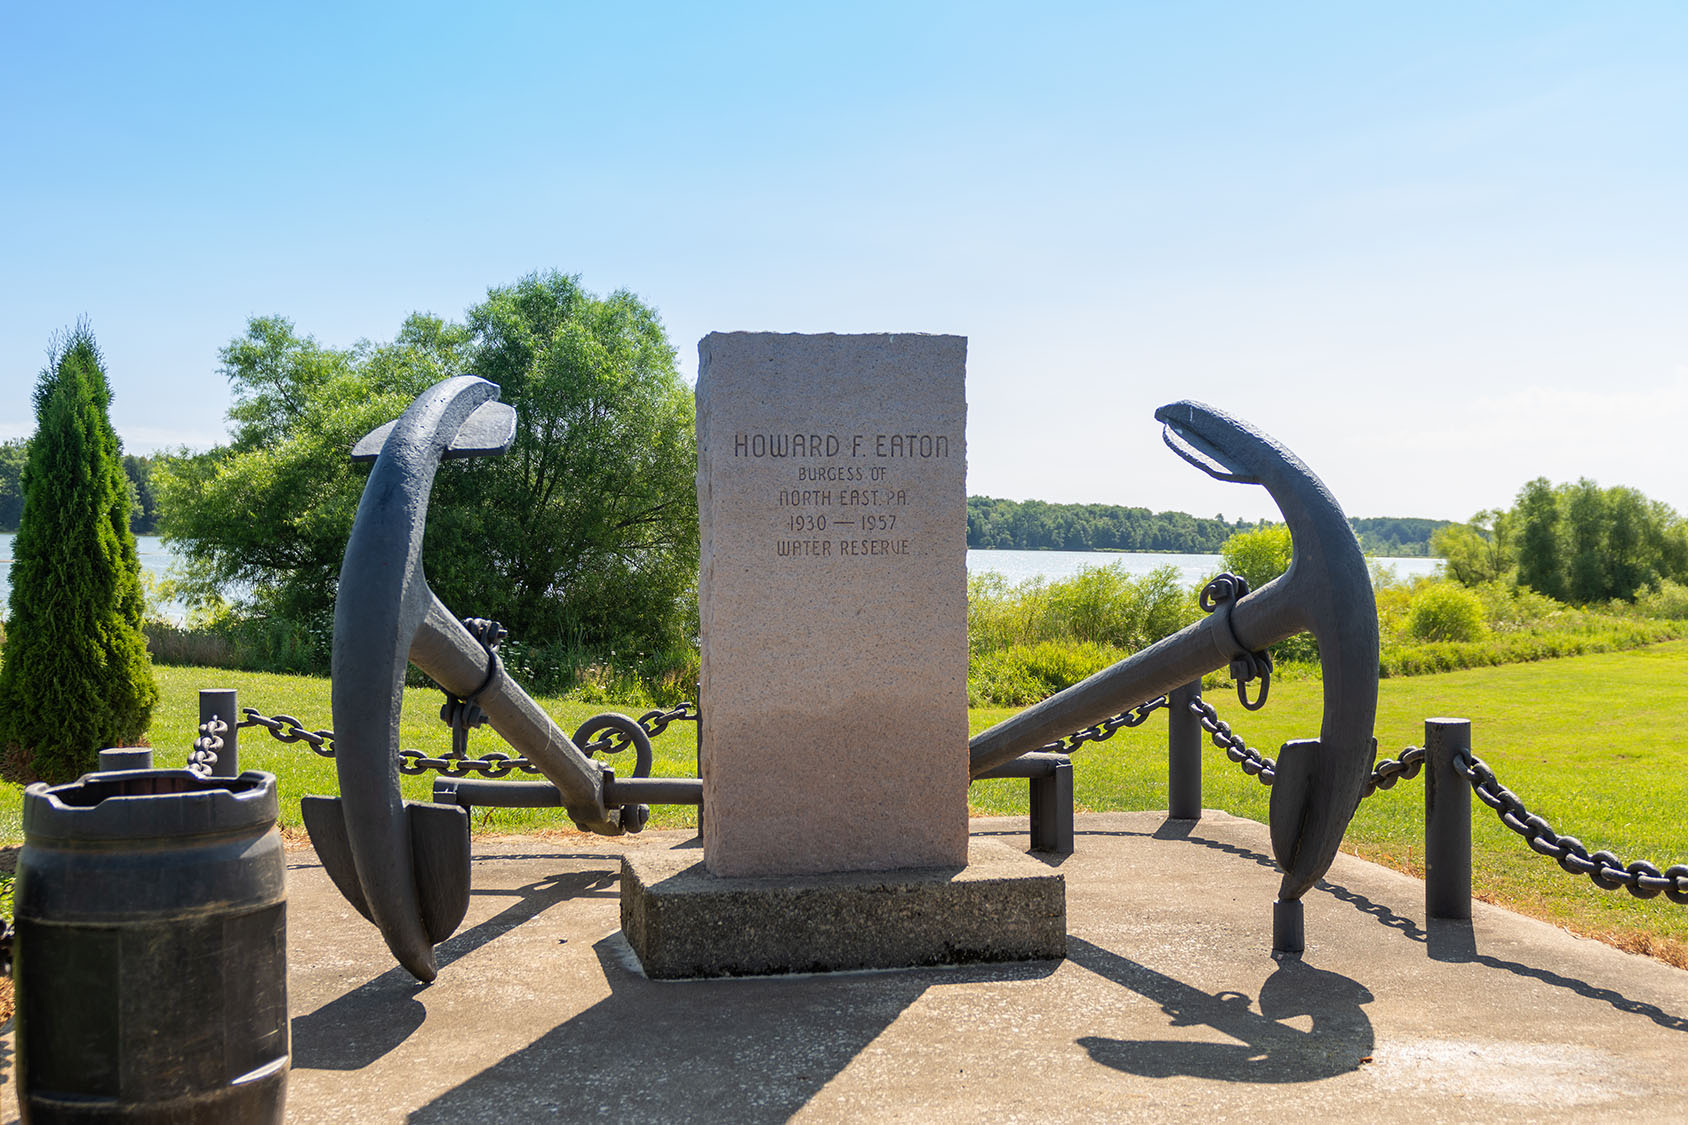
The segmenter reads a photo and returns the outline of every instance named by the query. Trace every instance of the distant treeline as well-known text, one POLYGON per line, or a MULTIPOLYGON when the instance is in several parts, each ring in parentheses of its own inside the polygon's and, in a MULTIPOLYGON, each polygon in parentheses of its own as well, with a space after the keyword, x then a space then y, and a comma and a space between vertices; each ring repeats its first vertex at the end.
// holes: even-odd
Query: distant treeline
MULTIPOLYGON (((27 457, 29 438, 19 438, 0 443, 0 533, 17 532, 22 507, 21 474, 27 457)), ((121 458, 132 489, 131 529, 135 534, 150 535, 156 531, 156 504, 150 481, 151 457, 126 455, 121 458)))
POLYGON ((1436 530, 1451 525, 1452 521, 1395 517, 1349 518, 1366 554, 1390 557, 1423 557, 1430 555, 1429 540, 1436 530))
MULTIPOLYGON (((1262 526, 1268 521, 1227 521, 1223 517, 1201 518, 1181 512, 1153 512, 1146 508, 1093 504, 1057 504, 1034 500, 1024 502, 976 496, 968 498, 967 544, 970 548, 1075 551, 1106 550, 1181 553, 1217 553, 1230 535, 1262 526)), ((1449 521, 1386 517, 1350 520, 1363 547, 1370 554, 1404 557, 1427 555, 1430 535, 1449 521)))
MULTIPOLYGON (((1144 551, 1175 553, 1216 553, 1232 534, 1264 526, 1268 522, 1195 517, 1186 513, 1097 504, 1059 504, 1033 500, 1023 502, 974 496, 968 498, 967 545, 971 548, 1086 551, 1091 550, 1144 551)), ((1432 533, 1450 522, 1425 519, 1382 517, 1350 520, 1367 554, 1402 557, 1427 556, 1432 533)), ((27 453, 27 438, 0 443, 0 532, 16 532, 21 509, 20 476, 27 453)), ((155 457, 124 455, 122 460, 133 490, 132 531, 142 535, 155 534, 157 524, 156 500, 149 476, 155 457)))

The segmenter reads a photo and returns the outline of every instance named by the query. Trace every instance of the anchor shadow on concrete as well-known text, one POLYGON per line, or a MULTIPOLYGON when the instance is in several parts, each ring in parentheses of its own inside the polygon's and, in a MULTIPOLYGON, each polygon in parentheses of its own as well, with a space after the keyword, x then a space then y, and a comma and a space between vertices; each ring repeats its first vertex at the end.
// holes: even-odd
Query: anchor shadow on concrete
POLYGON ((1352 1071, 1371 1056, 1375 1041, 1372 1024, 1362 1007, 1374 996, 1355 980, 1293 960, 1284 960, 1262 986, 1256 1011, 1247 995, 1230 991, 1211 994, 1078 938, 1069 938, 1069 960, 1162 1006, 1173 1027, 1207 1025, 1233 1039, 1235 1043, 1194 1042, 1168 1039, 1128 1040, 1089 1035, 1076 1040, 1096 1062, 1130 1074, 1154 1078, 1188 1076, 1212 1080, 1272 1084, 1311 1082, 1352 1071), (1286 1021, 1311 1016, 1311 1029, 1303 1030, 1286 1021))
MULTIPOLYGON (((1426 925, 1331 880, 1321 879, 1313 889, 1329 895, 1374 918, 1381 925, 1398 931, 1408 940, 1425 945, 1430 960, 1446 963, 1470 963, 1531 979, 1606 1004, 1619 1011, 1639 1015, 1666 1029, 1688 1032, 1688 1018, 1625 995, 1619 991, 1547 969, 1480 952, 1472 922, 1429 919, 1426 925)), ((1272 857, 1242 846, 1193 835, 1191 831, 1199 822, 1169 820, 1153 835, 1157 838, 1181 840, 1275 869, 1272 857)), ((1108 835, 1143 835, 1139 833, 1104 832, 1108 835)))
MULTIPOLYGON (((396 966, 310 1013, 292 1019, 293 1068, 356 1071, 378 1060, 408 1039, 422 1025, 427 1013, 418 996, 427 986, 419 984, 406 969, 396 966)), ((509 891, 472 891, 474 895, 516 896, 516 901, 486 920, 451 937, 436 948, 437 962, 441 968, 489 943, 562 901, 592 895, 615 895, 619 877, 615 871, 589 870, 557 874, 509 891)), ((522 858, 565 858, 551 856, 522 858)))
POLYGON ((413 1113, 410 1122, 455 1124, 465 1120, 520 1121, 597 1115, 620 1121, 672 1118, 680 1105, 687 1120, 748 1122, 784 1121, 796 1113, 932 986, 981 980, 1034 980, 1053 974, 1060 962, 1050 961, 882 972, 680 981, 651 981, 631 967, 631 950, 618 931, 593 946, 612 994, 413 1113))

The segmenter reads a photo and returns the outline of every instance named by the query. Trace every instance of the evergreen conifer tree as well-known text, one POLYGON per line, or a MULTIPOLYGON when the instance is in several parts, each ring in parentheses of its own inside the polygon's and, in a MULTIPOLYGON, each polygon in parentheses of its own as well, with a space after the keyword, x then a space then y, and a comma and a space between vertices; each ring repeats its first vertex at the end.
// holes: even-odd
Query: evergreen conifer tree
POLYGON ((111 394, 102 359, 88 324, 81 323, 54 342, 34 393, 37 427, 22 475, 23 508, 15 541, 5 647, 0 652, 0 745, 6 748, 5 760, 50 781, 68 780, 96 767, 99 748, 134 744, 144 733, 158 695, 141 626, 144 604, 135 539, 129 528, 130 493, 123 474, 119 442, 108 416, 111 394))

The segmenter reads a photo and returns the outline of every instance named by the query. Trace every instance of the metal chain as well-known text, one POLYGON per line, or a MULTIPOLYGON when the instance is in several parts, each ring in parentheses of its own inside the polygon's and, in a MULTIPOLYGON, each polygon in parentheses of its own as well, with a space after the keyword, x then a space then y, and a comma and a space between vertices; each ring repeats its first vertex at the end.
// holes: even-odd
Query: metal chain
POLYGON ((331 758, 335 757, 334 732, 326 729, 310 730, 297 718, 285 714, 269 717, 260 714, 255 708, 242 708, 243 719, 237 724, 237 729, 257 726, 267 729, 274 738, 284 743, 304 742, 315 752, 324 757, 331 758))
MULTIPOLYGON (((1213 706, 1201 698, 1190 701, 1190 711, 1196 715, 1216 746, 1226 750, 1228 759, 1240 765, 1245 772, 1269 786, 1275 782, 1275 759, 1267 758, 1246 744, 1218 715, 1213 706)), ((1421 747, 1409 746, 1396 758, 1377 762, 1359 796, 1361 800, 1372 797, 1377 791, 1391 789, 1398 780, 1415 778, 1421 773, 1426 760, 1426 751, 1421 747)))
POLYGON ((1039 747, 1038 752, 1069 754, 1079 749, 1085 742, 1102 742, 1112 737, 1119 729, 1137 727, 1147 720, 1155 710, 1169 706, 1168 697, 1162 696, 1143 704, 1125 711, 1039 747))
MULTIPOLYGON (((540 774, 540 769, 527 758, 495 752, 479 758, 451 756, 431 757, 418 750, 400 749, 398 771, 408 776, 434 771, 454 778, 477 774, 489 778, 503 778, 515 770, 540 774)), ((264 727, 276 739, 285 743, 304 742, 320 756, 335 758, 334 732, 330 730, 309 730, 297 719, 288 715, 266 717, 252 708, 243 708, 244 718, 239 727, 264 727)), ((698 722, 700 715, 697 704, 687 701, 667 710, 649 710, 636 721, 654 739, 675 722, 698 722)), ((620 753, 631 745, 631 737, 612 729, 600 737, 577 747, 586 755, 620 753)))
POLYGON ((221 736, 229 730, 228 724, 214 713, 208 721, 198 727, 199 738, 195 740, 186 768, 204 777, 211 777, 225 743, 221 736))
POLYGON ((1576 837, 1558 835, 1545 818, 1530 813, 1517 796, 1499 784, 1491 768, 1476 756, 1463 753, 1455 756, 1454 767, 1466 778, 1478 798, 1496 812, 1502 823, 1525 840, 1531 849, 1554 860, 1568 873, 1588 876, 1595 884, 1607 890, 1623 887, 1637 898, 1653 898, 1662 892, 1674 903, 1688 905, 1688 865, 1678 864, 1663 871, 1645 860, 1627 864, 1610 850, 1590 853, 1576 837))
POLYGON ((1396 759, 1385 759, 1375 765, 1361 794, 1361 800, 1371 797, 1379 790, 1389 790, 1398 780, 1415 778, 1420 774, 1427 759, 1427 753, 1423 747, 1409 746, 1396 759))
POLYGON ((1234 733, 1228 723, 1220 719, 1214 707, 1198 696, 1189 702, 1190 711, 1197 716, 1203 729, 1208 732, 1214 745, 1225 750, 1227 757, 1241 767, 1245 773, 1256 777, 1264 785, 1271 786, 1275 780, 1275 759, 1265 757, 1234 733))

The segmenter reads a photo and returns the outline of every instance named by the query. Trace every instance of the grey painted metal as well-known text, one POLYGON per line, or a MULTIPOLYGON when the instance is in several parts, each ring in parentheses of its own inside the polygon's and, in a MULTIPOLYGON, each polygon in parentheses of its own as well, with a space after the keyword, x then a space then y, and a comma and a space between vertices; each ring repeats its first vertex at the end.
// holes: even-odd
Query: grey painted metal
MULTIPOLYGON (((507 450, 515 430, 516 414, 512 406, 495 401, 481 402, 450 438, 441 455, 442 460, 493 455, 507 450)), ((397 419, 374 429, 356 443, 349 457, 353 462, 371 462, 377 460, 393 430, 398 424, 397 419)))
POLYGON ((1060 765, 1070 763, 1069 755, 1049 752, 1031 752, 1020 756, 982 773, 975 774, 972 780, 1015 779, 1025 778, 1032 779, 1051 776, 1060 765))
POLYGON ((1029 783, 1030 850, 1066 855, 1072 853, 1074 846, 1073 770, 1069 755, 1049 752, 1035 752, 1022 755, 973 778, 972 780, 1027 779, 1029 783))
POLYGON ((153 750, 147 747, 102 748, 98 754, 98 771, 105 772, 131 770, 149 770, 153 768, 153 750))
POLYGON ((604 790, 606 803, 623 806, 642 804, 703 805, 703 785, 701 779, 693 778, 638 777, 620 778, 606 773, 604 790))
MULTIPOLYGON (((461 809, 413 812, 398 790, 399 722, 405 666, 412 661, 452 694, 472 694, 487 679, 488 652, 429 590, 423 570, 422 545, 431 485, 442 458, 502 454, 514 438, 514 412, 495 403, 498 387, 484 380, 462 375, 429 388, 385 431, 348 540, 336 601, 331 694, 341 798, 322 800, 307 827, 324 834, 325 854, 337 855, 342 869, 329 872, 343 891, 355 884, 364 907, 400 963, 422 981, 436 975, 433 934, 443 918, 460 917, 469 882, 466 857, 459 873, 439 870, 441 858, 467 854, 467 818, 461 809)), ((601 767, 581 754, 536 704, 495 665, 492 679, 475 698, 495 730, 523 752, 560 791, 565 808, 580 826, 612 834, 621 828, 603 800, 601 767)), ((358 443, 359 457, 368 457, 376 437, 358 443)))
POLYGON ((1070 760, 1063 757, 1048 775, 1031 778, 1029 784, 1030 850, 1069 856, 1074 850, 1073 768, 1070 760))
POLYGON ((1328 870, 1369 776, 1376 751, 1373 737, 1378 679, 1378 638, 1375 605, 1366 560, 1338 503, 1320 479, 1289 450, 1248 424, 1203 404, 1183 400, 1156 411, 1173 451, 1219 480, 1263 485, 1279 507, 1293 538, 1294 554, 1288 572, 1236 602, 1226 623, 1209 617, 972 738, 970 767, 975 776, 1061 735, 1181 687, 1232 661, 1236 641, 1254 652, 1305 630, 1318 640, 1323 675, 1324 711, 1319 740, 1287 745, 1271 800, 1274 845, 1283 875, 1280 899, 1296 900, 1328 870))
MULTIPOLYGON (((492 679, 475 699, 487 718, 488 724, 514 748, 519 749, 562 794, 564 808, 580 828, 614 836, 621 831, 613 806, 607 806, 602 791, 605 765, 586 756, 546 713, 498 664, 492 679)), ((485 649, 450 611, 430 592, 426 614, 413 638, 408 659, 437 682, 446 691, 465 698, 486 679, 487 657, 485 649)), ((336 741, 344 758, 346 742, 340 734, 336 716, 336 741)), ((396 756, 396 726, 393 735, 396 756)))
POLYGON ((1425 888, 1427 917, 1460 921, 1471 919, 1471 785, 1455 764, 1456 758, 1470 755, 1470 720, 1454 718, 1432 718, 1425 721, 1425 746, 1428 758, 1425 774, 1425 888))
POLYGON ((31 785, 24 794, 23 833, 15 886, 18 1096, 25 1122, 281 1122, 289 1062, 284 863, 274 776, 252 770, 234 778, 207 778, 183 768, 92 774, 63 786, 31 785))
MULTIPOLYGON (((433 787, 433 802, 467 808, 479 807, 500 808, 547 808, 560 806, 561 798, 555 786, 545 782, 516 782, 442 777, 435 780, 433 787)), ((702 781, 695 778, 638 777, 625 779, 606 776, 604 792, 610 804, 683 805, 702 805, 702 781)))
POLYGON ((1201 699, 1201 683, 1199 679, 1174 690, 1169 696, 1168 739, 1169 764, 1168 803, 1168 818, 1182 820, 1200 820, 1202 811, 1202 727, 1190 704, 1201 699))
POLYGON ((240 720, 236 691, 231 689, 202 689, 199 693, 199 723, 202 727, 215 717, 229 728, 221 734, 223 748, 217 752, 217 760, 211 771, 211 776, 222 777, 234 777, 239 775, 238 724, 240 720))
POLYGON ((1280 955, 1298 956, 1305 951, 1304 903, 1300 898, 1286 900, 1281 898, 1273 903, 1273 953, 1280 955))

